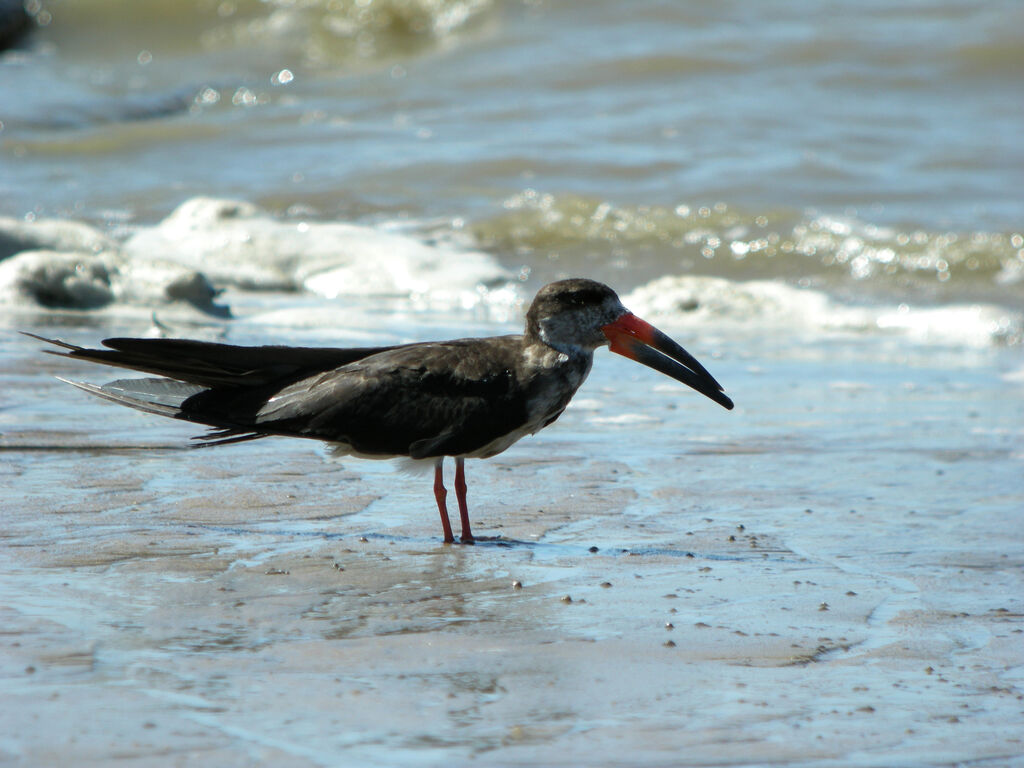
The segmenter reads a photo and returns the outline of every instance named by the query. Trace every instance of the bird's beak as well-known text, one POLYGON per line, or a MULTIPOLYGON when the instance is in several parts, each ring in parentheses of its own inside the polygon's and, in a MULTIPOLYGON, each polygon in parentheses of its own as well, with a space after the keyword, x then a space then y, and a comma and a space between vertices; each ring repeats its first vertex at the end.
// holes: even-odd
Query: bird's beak
POLYGON ((602 331, 609 341, 611 351, 620 354, 665 374, 687 385, 728 409, 732 409, 734 405, 731 399, 725 395, 721 386, 695 358, 668 336, 650 324, 627 311, 615 321, 602 327, 602 331))

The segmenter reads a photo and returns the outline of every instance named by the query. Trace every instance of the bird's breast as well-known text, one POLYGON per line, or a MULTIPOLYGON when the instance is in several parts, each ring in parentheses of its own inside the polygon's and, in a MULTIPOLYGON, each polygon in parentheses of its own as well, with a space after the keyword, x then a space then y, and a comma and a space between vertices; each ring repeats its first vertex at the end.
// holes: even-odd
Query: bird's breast
POLYGON ((571 355, 546 347, 538 349, 528 349, 523 357, 523 363, 517 373, 517 379, 525 395, 525 420, 515 428, 466 455, 467 458, 488 458, 502 452, 522 438, 535 433, 552 423, 560 416, 577 390, 585 380, 591 368, 592 354, 571 355))

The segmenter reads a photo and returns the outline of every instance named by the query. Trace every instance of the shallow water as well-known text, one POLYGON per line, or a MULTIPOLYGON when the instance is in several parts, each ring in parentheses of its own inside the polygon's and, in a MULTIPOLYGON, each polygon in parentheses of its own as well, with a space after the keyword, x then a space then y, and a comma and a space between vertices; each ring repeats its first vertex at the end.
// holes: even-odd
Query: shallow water
MULTIPOLYGON (((1022 537, 1024 404, 1016 348, 948 348, 866 343, 856 336, 788 347, 758 331, 720 332, 710 345, 676 331, 736 397, 737 411, 727 412, 648 371, 601 352, 590 379, 559 423, 487 462, 470 462, 468 478, 478 547, 442 546, 428 477, 397 474, 385 463, 329 460, 314 444, 281 440, 199 451, 185 450, 190 427, 94 402, 46 376, 69 366, 38 354, 33 343, 6 342, 3 384, 13 406, 1 411, 6 567, 0 579, 5 614, 3 750, 14 761, 104 764, 114 754, 130 764, 151 765, 173 752, 210 765, 242 759, 291 765, 430 764, 679 764, 944 765, 954 762, 1022 763, 1022 537), (57 737, 40 739, 35 716, 82 724, 57 737)), ((136 325, 104 330, 139 333, 136 325)))

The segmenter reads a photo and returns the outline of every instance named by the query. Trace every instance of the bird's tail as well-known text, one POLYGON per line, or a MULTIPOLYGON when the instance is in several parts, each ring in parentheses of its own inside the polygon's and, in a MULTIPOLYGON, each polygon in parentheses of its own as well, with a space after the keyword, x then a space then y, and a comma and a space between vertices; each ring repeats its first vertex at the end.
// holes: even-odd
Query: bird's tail
POLYGON ((60 380, 98 397, 145 412, 172 418, 180 417, 183 403, 190 397, 204 391, 203 386, 159 378, 131 379, 122 379, 98 385, 56 377, 60 380))
POLYGON ((160 378, 122 379, 98 385, 56 377, 60 380, 97 397, 144 412, 205 425, 211 428, 206 434, 193 437, 193 447, 205 447, 246 441, 268 436, 268 433, 256 431, 235 425, 228 425, 203 413, 203 411, 187 407, 186 400, 209 391, 204 386, 160 378))

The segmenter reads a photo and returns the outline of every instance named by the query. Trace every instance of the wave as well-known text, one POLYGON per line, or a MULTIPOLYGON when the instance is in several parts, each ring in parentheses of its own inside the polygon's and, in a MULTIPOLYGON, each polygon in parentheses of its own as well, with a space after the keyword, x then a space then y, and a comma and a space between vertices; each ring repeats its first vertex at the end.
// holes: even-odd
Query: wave
POLYGON ((93 310, 113 307, 187 305, 218 316, 227 316, 229 308, 213 303, 220 290, 233 289, 254 293, 285 292, 335 300, 341 298, 392 298, 407 301, 411 306, 472 309, 486 298, 504 296, 514 278, 489 254, 434 246, 395 232, 340 222, 279 221, 245 201, 196 198, 186 201, 158 225, 140 228, 122 243, 108 237, 81 222, 56 220, 21 221, 0 217, 0 308, 26 306, 66 310, 93 310))
POLYGON ((512 256, 528 257, 553 274, 600 270, 606 278, 617 272, 646 279, 656 275, 685 273, 741 280, 773 279, 825 290, 851 300, 906 299, 939 303, 981 301, 1020 307, 1024 302, 1024 235, 1018 232, 969 232, 913 230, 874 225, 854 217, 782 210, 742 211, 725 204, 621 205, 584 196, 547 194, 528 189, 505 200, 503 213, 466 226, 478 246, 512 256))
POLYGON ((759 280, 740 282, 711 277, 667 276, 641 286, 623 298, 625 304, 640 315, 669 327, 699 328, 702 333, 737 333, 749 337, 755 333, 781 338, 789 346, 800 340, 811 340, 830 335, 878 336, 932 346, 976 348, 1019 345, 1024 339, 1024 314, 994 305, 960 304, 938 307, 899 305, 852 305, 837 301, 824 292, 793 287, 780 282, 759 280))
POLYGON ((210 27, 202 38, 205 47, 215 49, 254 45, 269 46, 276 51, 292 51, 299 61, 310 68, 327 67, 357 60, 393 59, 419 53, 460 31, 492 6, 491 0, 375 0, 369 3, 358 0, 271 0, 256 2, 251 1, 224 5, 231 10, 228 22, 210 27))
MULTIPOLYGON (((469 318, 517 325, 535 287, 553 277, 512 270, 493 254, 410 235, 410 222, 372 227, 337 221, 284 221, 245 201, 193 198, 156 225, 140 227, 122 242, 75 221, 0 219, 0 312, 34 310, 202 315, 218 322, 233 316, 300 328, 335 327, 339 310, 372 307, 370 314, 421 312, 462 325, 469 318), (240 302, 241 315, 231 311, 240 302)), ((676 255, 649 279, 605 279, 623 292, 626 305, 641 315, 670 326, 700 327, 701 333, 753 335, 786 340, 815 339, 837 334, 893 338, 929 345, 968 347, 1019 345, 1024 339, 1022 307, 956 300, 935 306, 907 300, 850 301, 786 276, 806 261, 847 274, 852 282, 871 282, 874 268, 885 278, 891 265, 907 274, 922 270, 941 284, 952 282, 974 257, 990 283, 1013 270, 995 238, 968 238, 960 251, 954 238, 912 237, 879 230, 856 234, 863 227, 819 216, 792 226, 786 239, 771 237, 768 222, 751 222, 721 206, 692 210, 593 208, 572 197, 572 214, 549 199, 536 202, 547 213, 543 225, 500 217, 494 229, 520 245, 603 251, 595 245, 609 241, 629 254, 657 243, 676 255), (684 265, 677 252, 696 252, 704 271, 684 265), (868 262, 863 269, 840 259, 841 251, 868 262)), ((595 270, 570 268, 571 273, 600 277, 595 270)), ((344 325, 359 326, 349 316, 344 325)))

